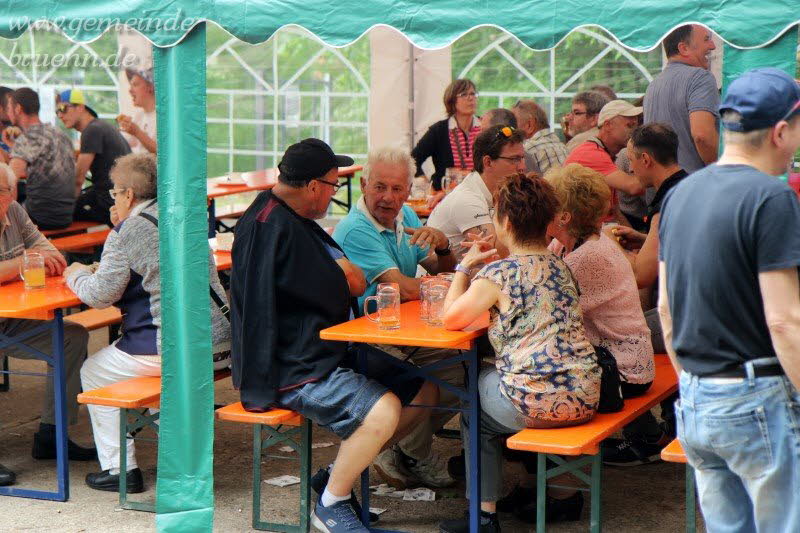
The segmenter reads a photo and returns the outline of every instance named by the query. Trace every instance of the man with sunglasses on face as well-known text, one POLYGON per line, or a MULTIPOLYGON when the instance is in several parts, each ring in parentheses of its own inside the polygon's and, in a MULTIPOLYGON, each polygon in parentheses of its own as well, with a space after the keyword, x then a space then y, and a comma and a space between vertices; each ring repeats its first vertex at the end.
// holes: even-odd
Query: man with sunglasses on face
MULTIPOLYGON (((474 147, 474 170, 435 208, 428 220, 428 226, 442 231, 448 239, 451 247, 459 261, 465 252, 460 246, 463 241, 479 234, 489 237, 495 234, 492 217, 493 194, 500 186, 505 177, 512 174, 525 171, 525 153, 523 145, 524 138, 522 132, 511 127, 498 125, 489 128, 481 133, 476 139, 474 147)), ((497 250, 501 256, 506 255, 507 250, 497 250)))
POLYGON ((117 128, 105 121, 97 118, 97 114, 89 105, 81 89, 68 89, 58 94, 57 101, 57 114, 66 128, 72 128, 80 132, 80 152, 77 159, 73 194, 77 197, 74 215, 75 220, 94 221, 111 225, 109 210, 114 203, 109 193, 112 187, 109 172, 116 159, 131 152, 130 147, 117 128), (84 189, 83 185, 88 171, 91 172, 92 185, 84 189))
POLYGON ((16 137, 11 127, 3 130, 2 141, 10 147, 10 164, 15 180, 9 184, 12 189, 13 198, 17 199, 17 180, 25 179, 26 197, 23 205, 32 221, 42 230, 63 228, 71 225, 75 201, 73 182, 75 166, 72 144, 67 136, 52 125, 42 123, 39 118, 40 104, 38 94, 29 88, 21 88, 6 94, 3 103, 6 115, 13 125, 23 132, 16 137))

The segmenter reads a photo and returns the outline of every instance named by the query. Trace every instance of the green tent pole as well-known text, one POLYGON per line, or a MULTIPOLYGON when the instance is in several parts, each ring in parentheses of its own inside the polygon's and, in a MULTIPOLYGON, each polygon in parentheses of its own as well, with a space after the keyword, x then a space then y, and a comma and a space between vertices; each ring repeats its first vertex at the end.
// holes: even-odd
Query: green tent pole
POLYGON ((158 196, 159 200, 162 337, 162 387, 156 511, 157 531, 211 531, 213 523, 213 397, 206 197, 206 23, 200 23, 179 44, 170 48, 154 48, 154 59, 158 129, 158 196))

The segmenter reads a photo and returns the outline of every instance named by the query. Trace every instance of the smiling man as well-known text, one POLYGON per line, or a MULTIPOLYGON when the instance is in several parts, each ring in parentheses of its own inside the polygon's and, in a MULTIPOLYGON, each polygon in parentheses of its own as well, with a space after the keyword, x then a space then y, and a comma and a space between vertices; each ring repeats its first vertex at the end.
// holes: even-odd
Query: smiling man
MULTIPOLYGON (((442 231, 429 227, 423 227, 411 208, 403 205, 410 193, 410 185, 415 173, 415 162, 407 151, 397 148, 386 147, 369 152, 361 183, 363 196, 336 228, 333 237, 350 260, 363 271, 368 287, 358 303, 363 306, 364 297, 374 294, 379 283, 388 282, 398 283, 402 301, 419 299, 421 279, 416 277, 418 264, 432 274, 453 270, 456 261, 447 237, 442 231)), ((398 489, 421 484, 432 487, 445 487, 454 483, 442 458, 432 451, 433 433, 442 427, 453 415, 453 411, 436 411, 404 439, 378 456, 374 465, 379 475, 388 483, 398 489)), ((380 346, 382 350, 394 356, 423 366, 453 355, 452 351, 426 348, 401 350, 391 346, 380 346)), ((438 378, 457 386, 463 386, 463 371, 456 365, 432 372, 438 378)), ((458 397, 445 388, 439 387, 440 404, 454 408, 459 402, 458 397)))
POLYGON ((679 135, 678 164, 688 172, 693 172, 715 161, 718 156, 718 121, 719 93, 715 78, 709 71, 709 56, 715 48, 711 31, 701 25, 685 25, 676 29, 665 38, 663 44, 668 63, 662 72, 649 84, 644 101, 644 123, 661 122, 668 124, 679 135))

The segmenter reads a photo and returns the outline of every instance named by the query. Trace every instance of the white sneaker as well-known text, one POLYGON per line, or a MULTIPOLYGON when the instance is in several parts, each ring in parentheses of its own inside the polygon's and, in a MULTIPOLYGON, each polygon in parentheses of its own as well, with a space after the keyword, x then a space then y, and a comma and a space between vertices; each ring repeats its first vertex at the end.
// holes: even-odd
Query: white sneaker
POLYGON ((426 487, 439 488, 449 487, 455 484, 456 480, 449 474, 447 466, 447 461, 435 452, 431 452, 425 459, 420 460, 416 460, 403 454, 401 456, 401 464, 426 487))
POLYGON ((415 480, 414 477, 408 469, 403 466, 403 458, 397 446, 393 446, 378 455, 373 462, 373 466, 380 477, 389 485, 398 490, 404 490, 412 485, 415 480))

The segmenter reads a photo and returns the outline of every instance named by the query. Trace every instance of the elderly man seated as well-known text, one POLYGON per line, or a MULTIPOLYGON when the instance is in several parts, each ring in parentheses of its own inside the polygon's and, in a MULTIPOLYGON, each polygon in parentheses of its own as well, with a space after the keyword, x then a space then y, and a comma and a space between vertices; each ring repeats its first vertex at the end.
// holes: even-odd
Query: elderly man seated
MULTIPOLYGON (((333 237, 347 255, 364 273, 368 284, 365 296, 374 294, 379 283, 392 282, 399 284, 401 301, 419 299, 421 279, 415 277, 419 265, 432 274, 453 270, 456 262, 447 237, 440 230, 430 227, 423 227, 411 208, 403 205, 410 193, 410 187, 415 171, 414 163, 409 153, 401 149, 388 147, 371 151, 364 167, 361 185, 363 196, 336 228, 333 237)), ((375 462, 376 471, 392 486, 401 489, 411 484, 420 483, 435 487, 447 486, 454 483, 443 460, 431 451, 433 433, 444 425, 453 415, 450 411, 436 411, 427 423, 419 425, 414 432, 396 446, 381 454, 375 462)), ((422 348, 414 351, 409 360, 419 366, 451 355, 449 351, 422 348)), ((451 367, 437 371, 436 376, 455 385, 463 385, 463 372, 461 368, 451 367)), ((457 396, 440 387, 441 404, 453 406, 458 404, 457 396)), ((381 346, 382 350, 404 359, 410 354, 388 346, 381 346)))
POLYGON ((364 275, 345 256, 338 244, 314 221, 325 216, 332 196, 339 187, 337 167, 353 164, 352 158, 335 155, 329 146, 319 139, 306 139, 289 147, 279 165, 279 183, 270 191, 261 192, 237 224, 232 254, 231 300, 233 377, 245 409, 260 412, 277 405, 297 412, 333 432, 343 440, 330 472, 321 471, 311 483, 321 493, 312 518, 314 526, 325 533, 369 531, 359 522, 360 509, 352 491, 354 483, 383 448, 426 420, 429 410, 408 407, 410 403, 425 405, 438 401, 435 386, 420 379, 401 380, 403 361, 396 365, 368 346, 321 340, 318 331, 348 320, 353 298, 364 292, 364 275), (367 372, 356 371, 357 352, 367 352, 370 362, 367 372))
MULTIPOLYGON (((11 184, 15 181, 14 173, 7 164, 0 164, 0 283, 19 279, 20 268, 23 255, 27 250, 38 252, 43 256, 47 275, 61 275, 66 263, 63 257, 37 229, 21 206, 13 200, 11 184)), ((64 322, 64 373, 66 381, 66 399, 69 424, 76 424, 78 411, 77 395, 80 391, 79 369, 87 354, 88 332, 80 325, 64 322)), ((56 459, 56 446, 54 408, 54 390, 52 378, 48 376, 39 430, 34 436, 32 455, 35 459, 56 459)), ((0 318, 0 334, 7 336, 17 336, 41 326, 42 322, 37 320, 0 318)), ((26 338, 24 342, 27 346, 45 353, 52 353, 52 332, 48 329, 26 338)), ((95 450, 81 447, 69 440, 68 455, 71 460, 93 460, 96 456, 95 450)), ((39 359, 33 353, 15 346, 10 346, 2 350, 2 355, 23 359, 39 359)), ((16 478, 15 473, 0 464, 0 486, 13 484, 16 478)))
POLYGON ((516 117, 519 130, 523 132, 525 138, 524 142, 526 171, 535 172, 541 176, 545 174, 551 167, 561 166, 567 156, 567 149, 556 133, 550 130, 550 124, 546 112, 531 99, 520 100, 513 106, 512 111, 516 117))

